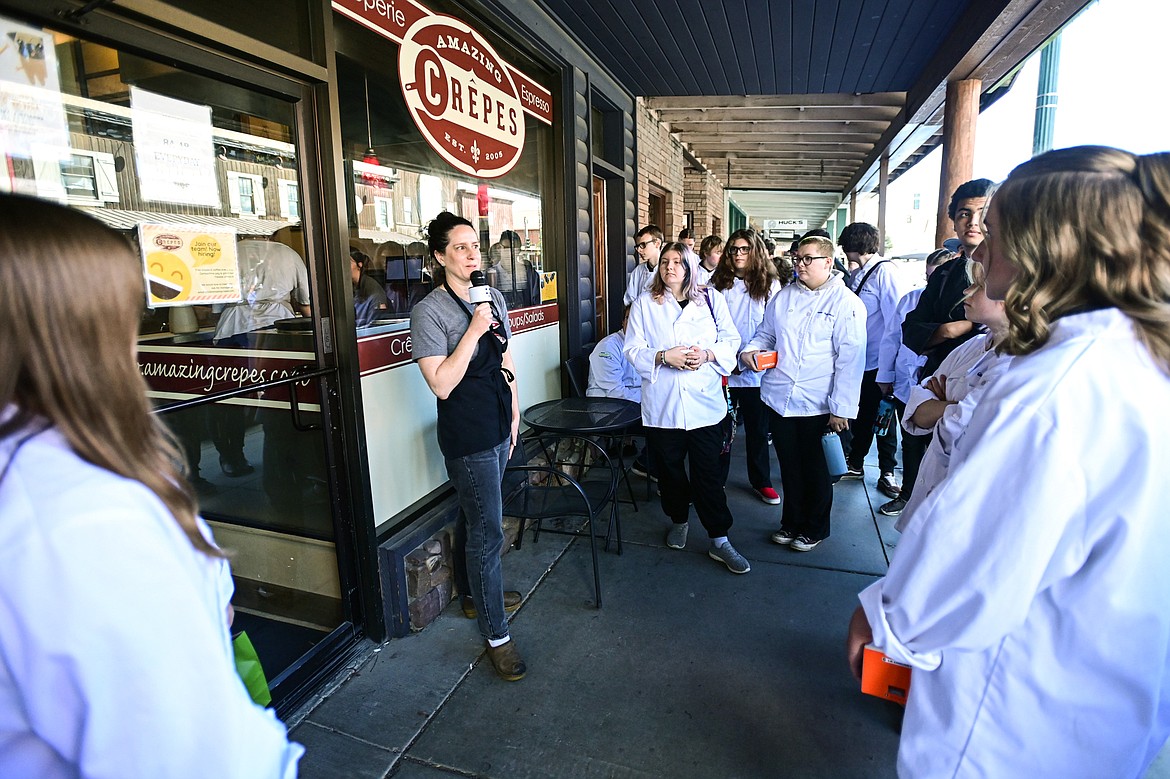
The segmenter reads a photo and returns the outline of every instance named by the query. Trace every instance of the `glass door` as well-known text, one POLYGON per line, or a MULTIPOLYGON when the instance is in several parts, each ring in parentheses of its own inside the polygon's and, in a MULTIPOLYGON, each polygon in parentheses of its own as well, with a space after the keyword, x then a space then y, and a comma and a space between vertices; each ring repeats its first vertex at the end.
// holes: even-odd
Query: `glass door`
POLYGON ((359 636, 361 615, 356 612, 353 528, 344 497, 346 467, 329 433, 337 416, 338 376, 325 342, 329 300, 319 249, 310 258, 305 241, 306 177, 296 123, 306 121, 305 88, 293 82, 285 95, 192 71, 114 46, 4 20, 28 52, 38 52, 38 82, 0 73, 0 89, 31 95, 41 108, 28 121, 37 123, 38 138, 3 148, 8 173, 1 188, 70 204, 124 233, 140 250, 147 284, 139 338, 139 363, 157 409, 181 443, 200 506, 220 545, 230 552, 235 588, 233 633, 246 629, 265 668, 278 710, 294 699, 306 678, 359 636))

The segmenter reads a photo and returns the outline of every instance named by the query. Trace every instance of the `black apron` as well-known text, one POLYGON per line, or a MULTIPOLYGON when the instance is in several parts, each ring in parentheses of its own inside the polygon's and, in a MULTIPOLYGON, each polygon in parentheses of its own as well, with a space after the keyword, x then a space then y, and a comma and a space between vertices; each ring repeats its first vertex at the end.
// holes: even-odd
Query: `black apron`
MULTIPOLYGON (((446 399, 437 400, 438 420, 438 438, 441 451, 446 458, 457 458, 494 448, 511 435, 511 390, 502 368, 502 355, 506 347, 490 330, 481 335, 475 355, 472 359, 463 378, 446 399)), ((444 284, 444 288, 471 322, 472 315, 463 301, 444 284)))

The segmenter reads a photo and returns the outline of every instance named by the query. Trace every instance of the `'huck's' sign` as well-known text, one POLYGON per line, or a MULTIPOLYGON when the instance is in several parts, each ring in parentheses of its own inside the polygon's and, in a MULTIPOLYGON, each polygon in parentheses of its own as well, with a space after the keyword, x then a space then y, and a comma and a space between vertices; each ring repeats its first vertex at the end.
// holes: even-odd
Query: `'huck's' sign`
POLYGON ((432 14, 412 0, 333 0, 333 9, 400 44, 399 75, 404 97, 414 121, 433 148, 458 170, 479 178, 496 178, 508 172, 517 163, 523 148, 525 131, 524 111, 548 124, 552 124, 552 101, 550 92, 503 61, 477 31, 457 18, 432 14))

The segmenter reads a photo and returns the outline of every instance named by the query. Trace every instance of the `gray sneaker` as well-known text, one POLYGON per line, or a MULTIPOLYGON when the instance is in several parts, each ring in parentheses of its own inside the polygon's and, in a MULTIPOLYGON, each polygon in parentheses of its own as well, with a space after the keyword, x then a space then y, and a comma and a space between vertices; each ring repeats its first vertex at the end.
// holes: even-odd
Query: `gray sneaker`
POLYGON ((682 549, 686 546, 688 534, 688 522, 682 523, 672 523, 671 527, 668 531, 666 537, 666 544, 669 548, 676 549, 682 549))
POLYGON ((736 551, 728 541, 721 546, 712 546, 708 553, 709 557, 726 565, 729 571, 736 574, 744 574, 750 571, 750 565, 746 559, 736 551))

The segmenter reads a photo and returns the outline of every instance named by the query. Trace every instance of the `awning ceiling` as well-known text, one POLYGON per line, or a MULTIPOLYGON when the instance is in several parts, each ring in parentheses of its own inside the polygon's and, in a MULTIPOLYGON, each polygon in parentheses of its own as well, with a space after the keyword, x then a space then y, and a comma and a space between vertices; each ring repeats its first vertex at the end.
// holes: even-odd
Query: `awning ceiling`
POLYGON ((114 229, 125 230, 136 229, 139 223, 148 223, 202 226, 206 225, 233 228, 240 235, 269 236, 284 227, 300 224, 292 221, 256 218, 252 219, 232 217, 193 215, 165 212, 154 212, 81 206, 81 210, 95 217, 114 229))
POLYGON ((732 189, 833 193, 805 212, 782 215, 819 224, 850 191, 874 189, 879 158, 888 149, 893 172, 939 129, 946 81, 979 77, 988 91, 1086 4, 1088 0, 669 0, 539 0, 630 93, 643 99, 699 163, 732 189))

